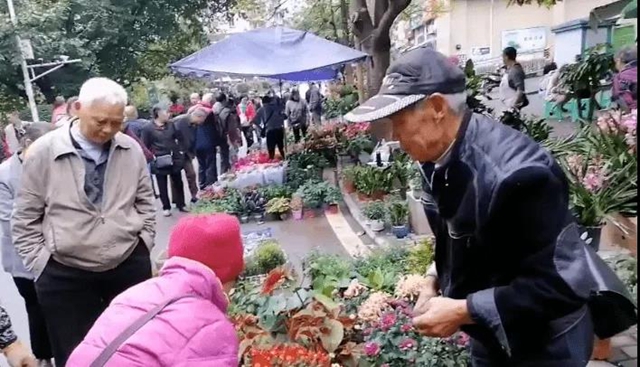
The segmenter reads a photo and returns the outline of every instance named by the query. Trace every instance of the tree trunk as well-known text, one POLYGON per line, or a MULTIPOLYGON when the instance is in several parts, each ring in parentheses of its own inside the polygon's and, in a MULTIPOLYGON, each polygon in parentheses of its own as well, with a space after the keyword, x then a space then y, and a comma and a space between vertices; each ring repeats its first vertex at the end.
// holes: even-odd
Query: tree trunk
POLYGON ((345 45, 350 46, 354 43, 352 43, 351 33, 349 27, 349 9, 348 5, 347 0, 340 0, 341 25, 342 29, 342 43, 345 45))
POLYGON ((368 2, 375 8, 373 9, 368 9, 367 0, 351 0, 351 22, 353 26, 353 32, 361 46, 361 50, 371 55, 372 63, 369 74, 367 91, 370 97, 377 93, 381 85, 390 62, 390 50, 391 46, 390 35, 390 29, 398 15, 410 4, 411 0, 376 0, 371 4, 371 0, 368 2))

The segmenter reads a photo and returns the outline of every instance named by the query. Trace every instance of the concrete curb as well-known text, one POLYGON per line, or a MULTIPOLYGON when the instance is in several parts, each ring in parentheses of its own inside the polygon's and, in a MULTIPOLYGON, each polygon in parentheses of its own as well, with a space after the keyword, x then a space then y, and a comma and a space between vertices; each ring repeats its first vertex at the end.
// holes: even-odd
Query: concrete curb
POLYGON ((337 175, 336 180, 342 194, 345 206, 353 218, 364 231, 367 236, 379 247, 385 248, 386 247, 411 244, 423 238, 428 238, 428 235, 416 235, 412 233, 404 239, 398 239, 390 235, 386 231, 380 232, 373 232, 366 222, 358 204, 351 194, 347 193, 341 180, 340 181, 340 176, 342 169, 342 162, 338 160, 336 168, 337 175))

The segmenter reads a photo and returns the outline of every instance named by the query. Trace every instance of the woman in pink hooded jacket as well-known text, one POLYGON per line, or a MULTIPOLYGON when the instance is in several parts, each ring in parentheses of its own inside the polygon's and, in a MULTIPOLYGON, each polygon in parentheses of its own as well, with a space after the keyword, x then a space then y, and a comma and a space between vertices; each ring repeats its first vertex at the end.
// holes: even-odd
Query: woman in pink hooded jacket
POLYGON ((235 217, 224 214, 203 216, 191 216, 181 219, 171 233, 168 251, 169 258, 161 270, 159 276, 131 288, 118 296, 98 319, 81 344, 75 349, 67 363, 66 367, 118 367, 141 366, 238 367, 238 341, 234 327, 226 316, 228 301, 226 294, 231 290, 244 267, 242 242, 239 222, 235 217))

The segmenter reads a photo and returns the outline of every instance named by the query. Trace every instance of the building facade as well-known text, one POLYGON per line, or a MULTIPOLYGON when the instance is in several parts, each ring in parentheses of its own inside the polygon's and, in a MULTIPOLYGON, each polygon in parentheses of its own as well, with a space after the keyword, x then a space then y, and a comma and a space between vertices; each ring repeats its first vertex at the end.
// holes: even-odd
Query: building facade
POLYGON ((499 58, 503 49, 508 46, 515 46, 524 58, 533 58, 548 57, 553 54, 554 40, 552 28, 572 20, 587 18, 593 8, 611 3, 616 0, 564 0, 550 8, 535 5, 515 6, 507 6, 507 0, 417 0, 424 9, 421 19, 398 22, 394 30, 394 51, 404 50, 427 43, 446 55, 457 55, 463 60, 470 58, 477 62, 492 60, 499 58))

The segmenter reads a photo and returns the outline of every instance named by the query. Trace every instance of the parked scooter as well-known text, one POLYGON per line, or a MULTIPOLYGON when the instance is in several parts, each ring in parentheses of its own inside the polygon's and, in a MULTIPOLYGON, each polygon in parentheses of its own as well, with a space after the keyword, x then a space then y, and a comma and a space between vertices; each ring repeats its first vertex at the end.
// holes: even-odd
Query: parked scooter
POLYGON ((504 67, 499 67, 493 72, 487 74, 483 76, 482 81, 481 88, 482 92, 487 99, 491 100, 490 94, 492 90, 496 88, 500 85, 504 71, 504 67))

